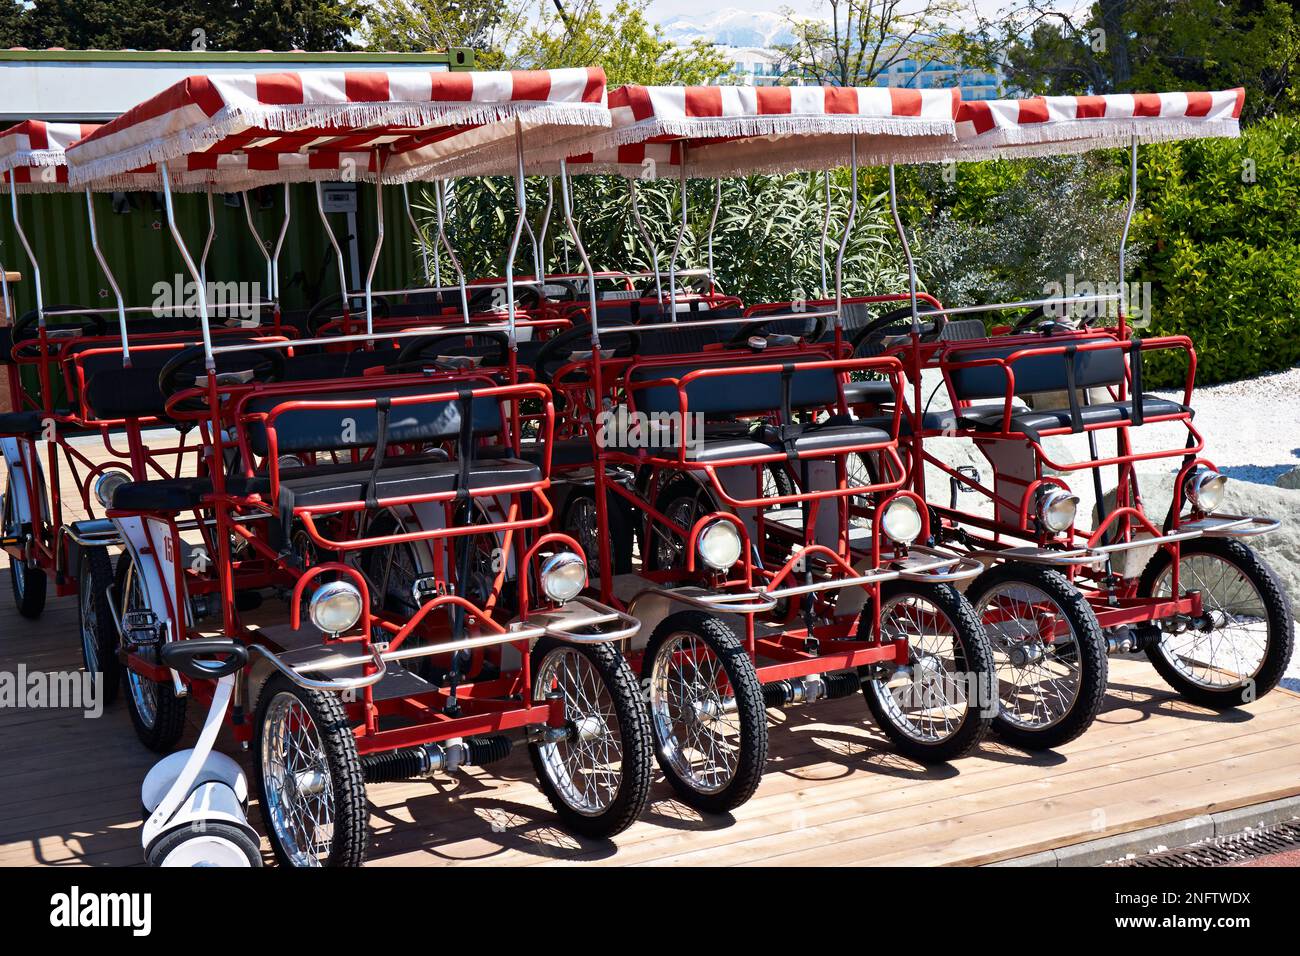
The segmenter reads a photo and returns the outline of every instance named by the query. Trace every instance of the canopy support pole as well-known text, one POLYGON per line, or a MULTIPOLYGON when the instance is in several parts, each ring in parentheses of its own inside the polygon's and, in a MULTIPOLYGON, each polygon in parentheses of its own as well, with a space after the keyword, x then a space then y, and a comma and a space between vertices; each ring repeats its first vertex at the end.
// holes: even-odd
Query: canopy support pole
MULTIPOLYGON (((382 175, 382 163, 377 151, 375 158, 376 176, 375 181, 376 225, 377 231, 375 244, 367 271, 365 284, 366 336, 373 336, 373 282, 384 240, 384 227, 385 223, 382 175)), ((373 348, 373 340, 367 344, 373 348)))
POLYGON ((830 170, 825 170, 823 175, 825 198, 825 205, 819 249, 819 257, 821 280, 821 298, 826 299, 829 295, 829 289, 826 250, 826 245, 828 240, 832 207, 831 200, 831 187, 830 170))
POLYGON ((843 262, 858 209, 858 172, 857 139, 853 136, 850 140, 850 202, 844 230, 838 247, 834 271, 835 289, 835 320, 836 344, 838 348, 842 334, 843 324, 843 262))
MULTIPOLYGON (((423 282, 428 283, 433 278, 431 275, 428 249, 421 230, 415 218, 409 196, 408 184, 404 181, 401 185, 405 214, 414 236, 418 238, 423 270, 423 282)), ((434 285, 441 284, 434 279, 434 285)))
POLYGON ((274 292, 273 301, 278 312, 281 297, 279 264, 279 260, 291 218, 291 184, 286 182, 283 187, 284 203, 284 215, 271 258, 273 287, 274 292))
POLYGON ((266 270, 266 298, 270 301, 274 301, 274 285, 272 260, 267 244, 260 234, 253 220, 249 194, 247 190, 240 192, 242 203, 244 207, 246 222, 250 233, 254 238, 259 251, 264 259, 266 270))
POLYGON ((206 204, 208 216, 209 227, 202 253, 199 262, 199 270, 202 281, 206 289, 206 266, 208 258, 215 236, 216 229, 212 187, 210 185, 206 191, 206 204))
POLYGON ((707 261, 709 288, 711 293, 715 287, 714 266, 714 235, 722 200, 722 179, 715 179, 715 197, 707 234, 707 261))
POLYGON ((568 178, 567 161, 562 159, 560 165, 561 198, 563 212, 572 242, 581 260, 588 282, 588 296, 591 313, 591 339, 593 348, 598 355, 600 347, 596 282, 594 270, 579 234, 572 212, 572 205, 568 178))
POLYGON ((526 223, 527 206, 526 202, 522 126, 521 121, 516 117, 516 169, 514 174, 516 198, 516 221, 507 255, 506 270, 506 284, 509 345, 512 352, 517 351, 516 330, 516 312, 514 270, 514 263, 526 223))
POLYGON ((87 205, 89 229, 92 249, 103 273, 114 295, 117 308, 122 346, 123 367, 130 367, 131 363, 124 300, 118 283, 99 244, 97 232, 97 225, 92 193, 90 189, 86 189, 85 194, 87 205))
POLYGON ((669 266, 670 313, 672 321, 676 321, 677 312, 676 271, 678 257, 687 227, 688 209, 687 184, 687 147, 684 141, 680 146, 681 160, 680 176, 681 210, 681 216, 679 228, 673 248, 669 266))
POLYGON ((335 233, 329 221, 323 202, 323 182, 319 181, 315 184, 316 202, 318 215, 330 245, 334 252, 339 276, 340 286, 341 303, 344 310, 348 310, 348 286, 345 261, 342 250, 335 233))
MULTIPOLYGON (((547 199, 542 218, 538 231, 538 242, 540 246, 539 267, 543 272, 537 276, 539 282, 544 282, 545 274, 545 246, 553 212, 554 200, 554 179, 547 175, 546 179, 547 189, 547 199)), ((544 293, 544 285, 540 291, 544 293)))
MULTIPOLYGON (((198 268, 190 254, 175 220, 174 206, 169 176, 166 163, 159 162, 157 167, 161 175, 164 199, 164 207, 169 230, 180 253, 184 264, 196 283, 200 314, 200 324, 206 371, 212 376, 216 374, 209 323, 207 292, 198 268)), ((247 207, 247 199, 245 193, 245 203, 247 207)), ((251 215, 249 221, 251 226, 251 215)))
POLYGON ((906 259, 908 273, 909 293, 913 335, 918 335, 920 330, 919 321, 917 291, 917 274, 910 246, 898 210, 895 166, 891 163, 889 167, 889 195, 891 215, 906 259))
POLYGON ((10 177, 10 192, 12 220, 18 237, 32 268, 38 323, 38 328, 45 329, 45 316, 40 265, 35 256, 20 221, 16 188, 12 171, 10 177))
POLYGON ((1119 250, 1118 271, 1121 298, 1118 307, 1118 332, 1121 339, 1126 338, 1127 328, 1127 310, 1125 306, 1126 292, 1126 248, 1137 200, 1137 135, 1133 134, 1130 146, 1130 169, 1129 198, 1119 250))
POLYGON ((434 185, 439 237, 441 244, 448 254, 450 261, 457 276, 460 292, 462 316, 465 323, 469 325, 470 319, 468 305, 468 296, 466 278, 456 253, 450 242, 445 228, 446 210, 445 184, 441 181, 435 181, 434 185))
POLYGON ((641 215, 639 201, 638 181, 634 178, 629 180, 630 209, 635 226, 650 256, 654 275, 656 291, 656 299, 660 304, 663 300, 663 292, 658 250, 651 237, 641 215))

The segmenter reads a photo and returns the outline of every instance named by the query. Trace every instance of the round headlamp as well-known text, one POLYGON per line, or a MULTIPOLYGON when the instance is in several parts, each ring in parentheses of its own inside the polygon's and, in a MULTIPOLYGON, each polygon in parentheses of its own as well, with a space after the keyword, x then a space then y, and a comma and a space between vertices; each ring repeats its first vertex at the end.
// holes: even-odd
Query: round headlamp
POLYGON ((124 471, 114 469, 103 472, 96 481, 94 487, 95 496, 103 508, 108 509, 112 507, 113 495, 118 488, 131 481, 131 477, 124 471))
POLYGON ((1051 487, 1040 494, 1037 509, 1038 518, 1043 527, 1055 534, 1067 531, 1074 524, 1080 497, 1058 487, 1051 487))
POLYGON ((584 560, 574 552, 564 551, 552 555, 543 562, 540 572, 541 587, 548 598, 558 604, 563 604, 577 597, 587 584, 587 572, 584 560))
POLYGON ((728 521, 720 519, 712 522, 701 531, 697 540, 697 548, 700 558, 706 566, 716 571, 727 571, 739 560, 742 550, 742 542, 741 537, 735 526, 728 521))
POLYGON ((922 519, 915 500, 909 496, 901 496, 891 501, 884 509, 880 517, 881 528, 886 536, 896 544, 909 545, 918 538, 922 530, 922 519))
POLYGON ((360 618, 362 611, 362 599, 358 587, 347 581, 336 581, 323 584, 313 593, 309 605, 309 616, 315 627, 324 633, 336 636, 352 628, 360 618))
POLYGON ((1215 511, 1223 501, 1226 488, 1227 477, 1211 468, 1204 466, 1197 466, 1187 478, 1185 487, 1187 496, 1199 511, 1209 514, 1215 511))

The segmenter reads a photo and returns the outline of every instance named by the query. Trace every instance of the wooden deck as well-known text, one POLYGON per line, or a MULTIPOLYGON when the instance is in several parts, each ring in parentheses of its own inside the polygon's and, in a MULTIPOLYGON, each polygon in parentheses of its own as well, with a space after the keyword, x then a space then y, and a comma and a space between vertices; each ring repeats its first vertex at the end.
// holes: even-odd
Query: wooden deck
MULTIPOLYGON (((521 747, 506 762, 432 782, 371 787, 371 865, 698 864, 856 865, 861 864, 981 864, 1202 814, 1300 794, 1300 697, 1279 689, 1247 709, 1218 715, 1181 702, 1143 662, 1115 660, 1105 710, 1089 733, 1056 753, 1030 754, 993 742, 949 768, 924 768, 896 755, 872 725, 860 697, 772 714, 771 759, 757 796, 729 817, 704 818, 674 800, 661 782, 642 821, 611 842, 584 841, 562 832, 533 781, 531 765, 521 747)), ((97 720, 66 710, 0 709, 0 866, 139 864, 139 785, 155 758, 137 742, 121 700, 97 720)), ((0 672, 77 670, 80 666, 74 599, 52 599, 40 622, 21 619, 7 594, 0 595, 0 672)), ((190 740, 203 714, 191 711, 190 740)))

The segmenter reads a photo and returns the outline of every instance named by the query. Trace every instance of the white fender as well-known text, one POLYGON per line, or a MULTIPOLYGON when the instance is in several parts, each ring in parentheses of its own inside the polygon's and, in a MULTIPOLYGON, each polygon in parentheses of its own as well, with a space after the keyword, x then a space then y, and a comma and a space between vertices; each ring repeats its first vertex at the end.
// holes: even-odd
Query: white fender
MULTIPOLYGON (((130 516, 112 519, 120 534, 126 548, 134 562, 145 592, 148 605, 158 619, 163 629, 164 640, 173 640, 184 633, 190 621, 188 596, 184 593, 176 594, 176 556, 186 553, 183 542, 172 534, 171 527, 167 521, 158 518, 130 516), (175 620, 176 608, 184 617, 180 620, 175 620)), ((178 675, 173 671, 174 681, 181 687, 178 675)))
POLYGON ((20 524, 32 523, 29 493, 29 477, 34 469, 43 522, 49 523, 49 507, 42 465, 39 457, 28 458, 30 443, 11 437, 0 438, 0 450, 3 454, 7 468, 8 487, 16 508, 20 524))

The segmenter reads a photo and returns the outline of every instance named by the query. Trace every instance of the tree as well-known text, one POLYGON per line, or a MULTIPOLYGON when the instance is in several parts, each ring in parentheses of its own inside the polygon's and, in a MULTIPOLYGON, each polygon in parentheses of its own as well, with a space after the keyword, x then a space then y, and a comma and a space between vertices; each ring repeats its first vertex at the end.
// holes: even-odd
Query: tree
POLYGON ((847 86, 869 85, 896 64, 912 61, 909 83, 930 63, 953 59, 962 45, 961 31, 945 32, 943 27, 954 20, 961 7, 956 0, 821 0, 829 15, 825 20, 805 17, 786 7, 784 13, 795 40, 779 47, 788 77, 797 80, 808 78, 818 83, 847 86))
POLYGON ((152 0, 35 0, 18 17, 18 32, 24 45, 32 48, 61 47, 72 49, 196 49, 229 50, 286 49, 338 50, 352 47, 349 38, 360 20, 356 7, 345 0, 204 0, 183 6, 152 0))
POLYGON ((987 60, 1003 59, 1010 84, 1027 92, 1065 94, 1246 87, 1249 91, 1246 107, 1248 116, 1268 115, 1294 105, 1297 70, 1300 66, 1300 20, 1291 5, 1281 0, 1099 0, 1080 15, 1063 12, 1043 0, 1028 0, 1027 4, 1001 20, 981 23, 987 60))
POLYGON ((22 41, 22 24, 24 12, 23 6, 16 0, 0 0, 0 49, 21 45, 22 41))
POLYGON ((476 51, 476 63, 482 68, 502 68, 506 63, 506 50, 515 50, 529 23, 529 3, 525 0, 506 2, 499 0, 375 0, 365 14, 363 37, 368 48, 389 51, 446 50, 455 47, 467 47, 476 51))

